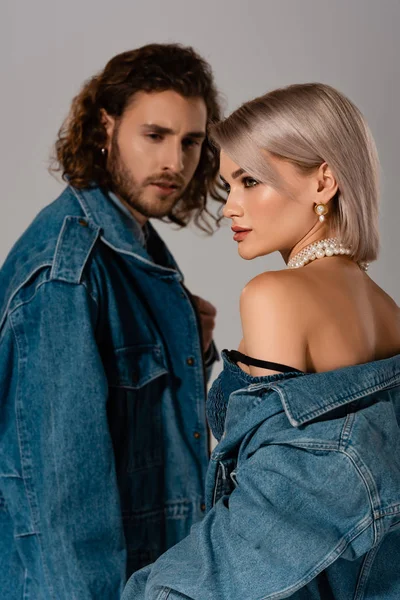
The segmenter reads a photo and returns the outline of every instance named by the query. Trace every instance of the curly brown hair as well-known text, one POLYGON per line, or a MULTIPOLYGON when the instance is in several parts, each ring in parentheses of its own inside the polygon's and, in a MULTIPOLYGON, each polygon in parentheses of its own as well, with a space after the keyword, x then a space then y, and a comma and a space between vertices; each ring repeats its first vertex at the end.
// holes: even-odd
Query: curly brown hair
MULTIPOLYGON (((112 58, 101 72, 86 82, 80 92, 73 100, 69 114, 59 131, 55 147, 55 155, 50 170, 62 173, 62 178, 74 187, 87 188, 95 184, 106 189, 110 188, 111 182, 101 150, 106 144, 107 134, 101 118, 102 109, 115 118, 120 118, 131 102, 134 94, 140 91, 147 92, 173 90, 185 97, 203 97, 207 110, 207 127, 220 120, 220 106, 211 68, 192 48, 176 44, 151 44, 134 50, 124 52, 112 58)), ((221 219, 221 206, 214 216, 207 206, 208 196, 219 202, 225 202, 222 188, 217 179, 219 167, 219 155, 217 149, 206 139, 203 145, 198 167, 182 198, 165 219, 182 227, 186 226, 192 217, 196 226, 210 234, 213 230, 210 219, 218 226, 221 219)))

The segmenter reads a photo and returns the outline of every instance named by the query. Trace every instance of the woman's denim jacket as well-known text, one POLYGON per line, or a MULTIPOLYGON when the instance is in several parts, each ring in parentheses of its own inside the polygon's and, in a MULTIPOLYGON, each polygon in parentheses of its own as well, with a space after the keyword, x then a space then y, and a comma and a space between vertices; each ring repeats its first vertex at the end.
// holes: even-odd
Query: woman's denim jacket
POLYGON ((211 389, 210 401, 222 410, 224 396, 229 398, 223 437, 213 453, 206 481, 207 514, 204 520, 193 527, 190 535, 151 565, 135 574, 127 586, 122 600, 267 600, 289 598, 302 600, 400 600, 400 356, 389 359, 318 374, 294 374, 255 378, 245 374, 224 353, 225 369, 211 389))
POLYGON ((68 187, 57 201, 44 210, 15 245, 0 273, 0 598, 6 600, 56 600, 119 599, 127 578, 133 571, 155 560, 162 552, 189 534, 190 526, 204 515, 204 479, 209 458, 205 408, 205 376, 197 316, 176 264, 151 225, 147 244, 158 264, 136 239, 133 224, 98 188, 82 191, 68 187))

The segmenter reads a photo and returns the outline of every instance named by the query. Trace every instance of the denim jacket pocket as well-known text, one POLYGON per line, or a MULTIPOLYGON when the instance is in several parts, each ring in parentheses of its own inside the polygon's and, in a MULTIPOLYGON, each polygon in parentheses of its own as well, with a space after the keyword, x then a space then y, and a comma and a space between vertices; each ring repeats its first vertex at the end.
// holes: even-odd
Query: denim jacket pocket
POLYGON ((168 372, 163 357, 161 347, 157 345, 146 344, 127 347, 114 350, 114 352, 106 358, 105 365, 108 381, 110 387, 119 387, 131 389, 139 389, 149 383, 154 379, 168 372))
POLYGON ((167 377, 168 372, 165 365, 160 347, 155 345, 140 345, 116 350, 107 362, 106 369, 109 386, 108 418, 115 454, 122 486, 126 486, 126 474, 136 472, 135 481, 138 486, 139 471, 143 471, 143 480, 139 487, 145 486, 142 491, 135 490, 135 496, 138 500, 137 510, 148 504, 145 498, 139 500, 149 485, 154 487, 159 475, 155 471, 151 477, 147 470, 161 468, 163 464, 163 447, 162 402, 168 382, 167 377))

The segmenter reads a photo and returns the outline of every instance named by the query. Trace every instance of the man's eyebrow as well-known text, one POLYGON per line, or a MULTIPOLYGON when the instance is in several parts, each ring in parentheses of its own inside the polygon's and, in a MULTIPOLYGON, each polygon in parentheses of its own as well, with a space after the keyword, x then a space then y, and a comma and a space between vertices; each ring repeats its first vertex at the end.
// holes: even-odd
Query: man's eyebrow
POLYGON ((205 139, 206 135, 206 133, 202 131, 193 131, 195 132, 191 132, 187 133, 185 137, 189 137, 201 139, 205 139))
MULTIPOLYGON (((170 128, 165 127, 155 124, 145 124, 140 127, 143 131, 155 133, 162 135, 171 135, 175 132, 170 128)), ((190 137, 199 139, 203 139, 206 137, 206 133, 203 131, 194 131, 186 134, 185 133, 185 137, 190 137)))
POLYGON ((174 133, 172 129, 158 125, 154 124, 145 124, 140 127, 144 131, 160 134, 169 135, 167 134, 172 134, 174 133))

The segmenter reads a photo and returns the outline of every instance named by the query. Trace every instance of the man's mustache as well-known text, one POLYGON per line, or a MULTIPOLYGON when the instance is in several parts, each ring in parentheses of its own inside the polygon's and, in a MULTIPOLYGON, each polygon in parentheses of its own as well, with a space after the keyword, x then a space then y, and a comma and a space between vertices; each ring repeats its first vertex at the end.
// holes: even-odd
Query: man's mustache
POLYGON ((153 184, 163 186, 173 186, 177 188, 180 188, 184 186, 185 182, 183 177, 179 175, 169 175, 164 173, 157 176, 151 176, 145 180, 144 185, 149 185, 153 184))

